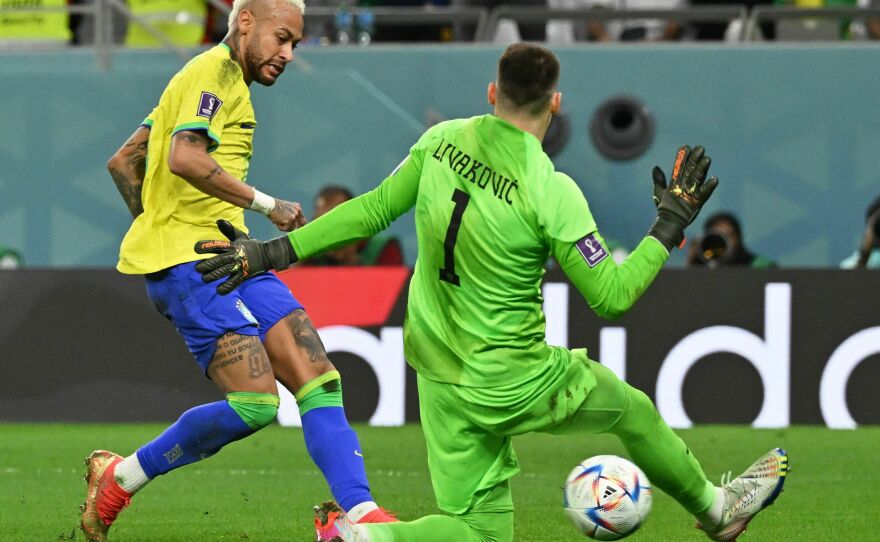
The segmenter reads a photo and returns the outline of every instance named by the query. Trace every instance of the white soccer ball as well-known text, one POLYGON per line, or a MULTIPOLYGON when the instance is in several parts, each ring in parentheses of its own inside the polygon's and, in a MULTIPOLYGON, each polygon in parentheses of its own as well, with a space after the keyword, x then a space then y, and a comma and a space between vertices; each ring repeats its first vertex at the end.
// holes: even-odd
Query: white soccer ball
POLYGON ((652 505, 652 491, 647 477, 636 465, 625 459, 611 455, 593 456, 583 461, 570 472, 563 489, 564 510, 580 532, 596 540, 615 540, 623 538, 637 530, 647 517, 652 505))

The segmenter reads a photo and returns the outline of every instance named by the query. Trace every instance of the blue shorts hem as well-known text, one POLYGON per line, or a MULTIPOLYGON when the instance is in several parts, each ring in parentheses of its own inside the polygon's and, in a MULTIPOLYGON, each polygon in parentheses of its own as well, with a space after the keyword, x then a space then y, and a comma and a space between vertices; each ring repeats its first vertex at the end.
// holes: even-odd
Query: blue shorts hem
POLYGON ((273 274, 264 274, 249 279, 229 295, 218 295, 215 283, 205 284, 195 269, 195 261, 171 267, 157 279, 147 278, 146 285, 148 294, 159 312, 172 322, 201 368, 205 373, 214 356, 219 338, 230 332, 259 337, 262 343, 268 330, 286 316, 303 307, 294 297, 288 288, 273 274))

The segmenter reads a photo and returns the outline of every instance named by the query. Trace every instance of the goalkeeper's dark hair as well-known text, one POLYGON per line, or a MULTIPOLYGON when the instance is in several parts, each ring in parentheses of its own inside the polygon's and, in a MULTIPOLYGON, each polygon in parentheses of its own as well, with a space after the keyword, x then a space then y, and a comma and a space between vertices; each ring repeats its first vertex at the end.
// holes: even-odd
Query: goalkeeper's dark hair
POLYGON ((559 79, 560 65, 556 56, 549 50, 539 45, 524 43, 516 43, 508 47, 500 58, 498 66, 497 85, 502 103, 512 106, 517 109, 527 111, 533 115, 541 113, 547 106, 555 91, 559 79))

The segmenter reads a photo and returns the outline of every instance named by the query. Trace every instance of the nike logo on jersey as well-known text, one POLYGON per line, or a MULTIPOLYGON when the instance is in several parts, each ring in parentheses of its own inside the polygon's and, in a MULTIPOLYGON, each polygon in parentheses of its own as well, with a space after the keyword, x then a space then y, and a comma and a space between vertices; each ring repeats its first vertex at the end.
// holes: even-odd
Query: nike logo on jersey
POLYGON ((477 185, 481 189, 488 191, 487 187, 491 184, 493 194, 500 200, 505 202, 509 205, 513 204, 511 191, 515 193, 518 189, 518 181, 507 177, 496 170, 488 164, 481 162, 453 144, 441 139, 439 146, 432 152, 432 157, 441 163, 445 163, 463 179, 477 185))

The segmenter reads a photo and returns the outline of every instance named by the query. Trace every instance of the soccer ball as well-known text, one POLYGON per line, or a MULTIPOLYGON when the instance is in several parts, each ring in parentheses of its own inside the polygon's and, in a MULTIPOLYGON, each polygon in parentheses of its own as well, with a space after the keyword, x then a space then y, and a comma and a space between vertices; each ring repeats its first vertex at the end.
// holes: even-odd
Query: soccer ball
POLYGON ((611 455, 599 455, 585 460, 575 467, 568 476, 563 490, 564 510, 578 530, 589 537, 599 540, 615 540, 623 538, 637 530, 647 517, 652 505, 652 491, 647 477, 637 466, 625 459, 611 455))

